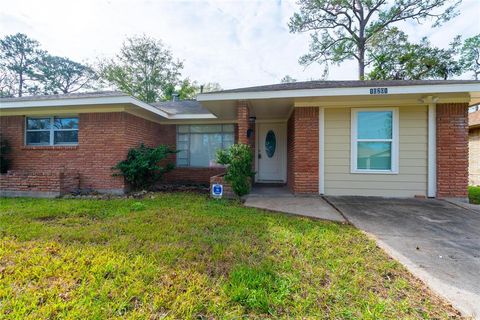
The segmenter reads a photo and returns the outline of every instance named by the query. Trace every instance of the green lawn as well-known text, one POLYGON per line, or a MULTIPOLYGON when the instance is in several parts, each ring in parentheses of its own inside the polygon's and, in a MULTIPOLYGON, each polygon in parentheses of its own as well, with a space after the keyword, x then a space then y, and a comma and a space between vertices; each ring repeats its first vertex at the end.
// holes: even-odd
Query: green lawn
POLYGON ((359 231, 350 226, 247 209, 236 203, 210 200, 201 195, 179 193, 175 194, 158 194, 147 199, 85 200, 59 199, 55 200, 13 199, 0 199, 0 318, 29 319, 59 318, 90 319, 134 318, 145 319, 178 318, 204 319, 275 318, 380 319, 442 319, 459 317, 456 312, 435 296, 359 231))
POLYGON ((480 186, 469 186, 468 189, 468 195, 470 203, 476 204, 480 204, 480 186))

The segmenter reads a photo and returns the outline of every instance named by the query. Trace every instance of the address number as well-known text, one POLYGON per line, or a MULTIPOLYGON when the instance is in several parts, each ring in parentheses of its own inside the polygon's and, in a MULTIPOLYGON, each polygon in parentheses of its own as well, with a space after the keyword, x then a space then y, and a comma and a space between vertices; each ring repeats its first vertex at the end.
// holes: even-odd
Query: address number
POLYGON ((388 88, 370 88, 370 94, 376 95, 381 94, 388 94, 388 88))

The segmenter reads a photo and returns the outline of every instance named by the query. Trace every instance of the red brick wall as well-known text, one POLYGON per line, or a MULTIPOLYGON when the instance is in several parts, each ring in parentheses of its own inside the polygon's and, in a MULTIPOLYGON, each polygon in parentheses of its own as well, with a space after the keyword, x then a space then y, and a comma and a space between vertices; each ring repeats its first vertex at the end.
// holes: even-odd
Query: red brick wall
POLYGON ((12 160, 12 170, 38 170, 42 171, 53 170, 77 170, 80 174, 80 187, 98 189, 123 189, 124 185, 122 177, 112 177, 111 167, 125 156, 124 139, 125 113, 92 113, 79 115, 79 144, 75 146, 24 146, 24 129, 25 121, 23 116, 12 116, 0 117, 0 136, 8 140, 12 148, 10 156, 12 160))
POLYGON ((189 184, 208 184, 212 176, 224 173, 226 169, 220 168, 199 168, 179 167, 170 172, 165 175, 164 183, 180 184, 184 183, 189 184))
POLYGON ((238 143, 243 144, 247 144, 249 143, 249 139, 247 137, 247 132, 250 127, 249 120, 249 114, 248 105, 247 101, 242 100, 237 102, 237 122, 238 120, 237 131, 238 143))
POLYGON ((295 108, 288 122, 287 129, 287 186, 295 193, 318 194, 319 173, 318 168, 318 151, 318 135, 319 131, 318 122, 318 108, 312 107, 306 108, 295 108))
POLYGON ((47 192, 54 193, 57 195, 68 193, 78 189, 79 185, 79 174, 75 171, 66 171, 68 172, 46 170, 40 171, 29 171, 23 170, 19 171, 11 170, 6 174, 2 174, 0 177, 0 190, 27 192, 47 192))
POLYGON ((456 197, 467 198, 468 172, 468 104, 453 104, 437 104, 437 197, 442 198, 456 197))
MULTIPOLYGON (((117 112, 119 113, 92 113, 79 115, 79 144, 75 146, 24 146, 24 116, 0 116, 0 136, 8 140, 11 145, 12 170, 43 171, 54 171, 76 170, 80 175, 80 188, 102 190, 122 190, 125 186, 122 177, 112 177, 112 167, 119 161, 125 158, 129 149, 143 143, 149 146, 155 146, 159 144, 167 144, 174 148, 176 143, 176 125, 161 125, 127 113, 117 112)), ((165 181, 169 183, 195 183, 208 184, 211 176, 224 172, 223 168, 177 168, 166 175, 165 181)), ((168 160, 175 163, 175 155, 168 160)))

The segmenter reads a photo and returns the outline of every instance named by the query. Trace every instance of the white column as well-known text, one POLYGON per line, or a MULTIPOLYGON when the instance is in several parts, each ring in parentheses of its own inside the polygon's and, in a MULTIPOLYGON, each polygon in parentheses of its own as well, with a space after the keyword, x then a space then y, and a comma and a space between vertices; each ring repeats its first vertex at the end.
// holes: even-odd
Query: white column
POLYGON ((325 176, 324 178, 325 173, 324 154, 324 150, 325 138, 324 131, 325 133, 324 127, 325 129, 324 112, 324 107, 319 107, 319 162, 319 194, 322 195, 325 193, 325 187, 324 182, 325 176))
POLYGON ((436 196, 436 184, 437 180, 436 175, 436 99, 429 96, 428 113, 428 177, 427 192, 427 196, 432 198, 436 196))

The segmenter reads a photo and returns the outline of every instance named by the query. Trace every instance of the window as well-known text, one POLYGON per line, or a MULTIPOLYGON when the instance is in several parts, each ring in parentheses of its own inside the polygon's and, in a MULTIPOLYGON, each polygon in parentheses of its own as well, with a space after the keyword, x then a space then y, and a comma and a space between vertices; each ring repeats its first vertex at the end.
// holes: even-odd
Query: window
POLYGON ((207 167, 215 165, 216 153, 217 150, 229 147, 230 145, 234 144, 234 124, 215 124, 213 125, 181 125, 177 126, 177 141, 176 148, 180 151, 177 155, 177 166, 182 167, 207 167))
POLYGON ((351 140, 351 151, 352 149, 351 167, 352 173, 398 173, 398 108, 378 109, 369 108, 371 109, 352 109, 351 140))
POLYGON ((26 145, 73 145, 78 144, 78 117, 26 117, 26 135, 25 139, 26 145))

